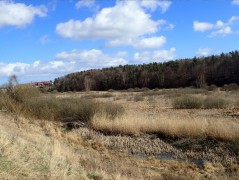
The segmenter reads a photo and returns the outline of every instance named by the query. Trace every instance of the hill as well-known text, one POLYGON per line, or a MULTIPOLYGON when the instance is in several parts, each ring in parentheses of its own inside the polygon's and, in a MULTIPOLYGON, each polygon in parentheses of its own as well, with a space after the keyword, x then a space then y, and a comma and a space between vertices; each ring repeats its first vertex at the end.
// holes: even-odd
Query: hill
POLYGON ((183 59, 161 63, 155 63, 135 65, 127 65, 115 67, 77 72, 66 75, 66 76, 55 79, 54 83, 58 91, 64 92, 69 91, 96 90, 106 90, 110 89, 121 90, 131 88, 142 88, 146 87, 151 89, 156 88, 169 88, 188 87, 192 86, 198 88, 212 85, 221 86, 233 83, 239 84, 239 52, 237 51, 226 53, 222 53, 219 55, 213 55, 206 57, 183 59))

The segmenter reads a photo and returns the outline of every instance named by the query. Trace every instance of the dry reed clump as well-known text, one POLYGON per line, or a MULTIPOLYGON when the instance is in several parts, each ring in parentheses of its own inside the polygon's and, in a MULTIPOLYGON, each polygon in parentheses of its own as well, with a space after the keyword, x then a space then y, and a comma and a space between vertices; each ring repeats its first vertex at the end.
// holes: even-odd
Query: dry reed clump
POLYGON ((101 98, 109 98, 114 97, 114 94, 111 92, 107 92, 109 93, 101 93, 95 94, 97 93, 91 93, 81 96, 82 99, 86 99, 101 98))
POLYGON ((24 104, 25 114, 23 115, 33 118, 50 120, 61 121, 81 121, 86 123, 90 121, 94 114, 96 110, 96 104, 91 100, 87 99, 81 100, 83 99, 63 98, 42 97, 40 98, 29 99, 25 105, 24 104))
POLYGON ((140 93, 141 94, 135 94, 134 97, 134 101, 138 102, 139 101, 143 101, 144 100, 144 96, 140 93))
POLYGON ((129 114, 125 114, 121 117, 117 117, 114 121, 109 120, 106 116, 94 116, 92 123, 92 127, 97 130, 109 132, 122 134, 137 135, 144 133, 151 133, 162 134, 162 135, 175 138, 176 137, 188 137, 192 138, 205 137, 210 137, 225 140, 233 140, 239 137, 239 126, 236 122, 232 121, 227 121, 223 119, 218 119, 214 118, 208 119, 194 118, 176 114, 175 115, 171 114, 170 116, 166 115, 157 116, 151 118, 147 116, 134 114, 134 115, 129 114))
POLYGON ((190 96, 182 96, 184 97, 176 98, 173 102, 173 107, 177 109, 198 109, 203 107, 203 102, 202 98, 198 97, 190 96))
POLYGON ((174 99, 173 103, 173 107, 177 109, 221 109, 225 108, 229 106, 229 102, 227 99, 215 97, 213 96, 201 97, 189 96, 188 95, 174 99))
POLYGON ((124 110, 121 106, 116 104, 110 103, 104 103, 98 104, 91 99, 80 98, 67 96, 63 98, 59 98, 52 96, 44 96, 40 95, 38 90, 30 86, 19 86, 9 93, 1 93, 0 96, 1 101, 0 106, 1 109, 4 109, 16 115, 23 115, 26 117, 49 120, 54 121, 68 122, 73 121, 80 121, 84 123, 89 123, 93 117, 95 113, 102 113, 107 114, 107 117, 113 119, 121 114, 123 114, 124 110))

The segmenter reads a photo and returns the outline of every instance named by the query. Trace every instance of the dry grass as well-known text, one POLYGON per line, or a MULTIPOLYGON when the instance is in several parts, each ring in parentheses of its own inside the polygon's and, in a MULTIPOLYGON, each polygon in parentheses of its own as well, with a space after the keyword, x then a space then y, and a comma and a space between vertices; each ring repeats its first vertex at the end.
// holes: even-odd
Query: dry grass
POLYGON ((11 116, 0 113, 0 130, 1 134, 0 139, 0 179, 55 179, 113 179, 117 180, 126 179, 164 179, 174 171, 174 177, 183 179, 193 177, 200 177, 201 175, 195 166, 188 163, 171 162, 155 160, 156 159, 143 160, 128 156, 128 155, 110 151, 104 148, 99 148, 101 143, 83 140, 76 131, 66 133, 57 127, 56 124, 44 121, 35 121, 32 123, 28 120, 23 118, 15 119, 11 116))
MULTIPOLYGON (((205 178, 205 174, 209 177, 216 179, 220 176, 223 180, 228 178, 224 167, 217 168, 214 164, 210 164, 210 168, 206 167, 201 170, 191 164, 173 161, 167 162, 160 161, 153 158, 146 160, 139 159, 107 149, 99 139, 85 138, 76 130, 68 132, 63 131, 57 122, 50 122, 46 120, 37 120, 31 118, 27 119, 14 115, 5 115, 0 111, 0 179, 33 179, 148 179, 169 179, 167 178, 180 179, 205 178)), ((180 95, 181 90, 157 90, 156 93, 144 93, 144 100, 136 101, 133 97, 142 95, 142 92, 122 92, 112 91, 110 96, 106 97, 104 92, 67 93, 51 95, 47 98, 65 99, 74 98, 79 98, 85 95, 98 94, 90 99, 94 100, 96 105, 101 106, 106 103, 102 111, 95 112, 92 116, 91 124, 94 129, 102 131, 136 136, 145 133, 152 133, 159 134, 170 137, 177 137, 181 138, 188 137, 192 138, 203 137, 211 137, 223 140, 235 142, 234 148, 238 148, 239 128, 238 115, 238 93, 224 92, 219 91, 211 93, 199 90, 187 90, 191 95, 205 98, 211 96, 215 97, 219 96, 231 102, 225 109, 172 109, 173 100, 180 95), (115 109, 110 103, 114 98, 115 109), (122 115, 121 107, 126 110, 122 115), (223 114, 228 111, 232 116, 223 114)), ((238 166, 230 170, 235 171, 238 175, 238 166)), ((14 102, 11 107, 16 110, 14 102)), ((235 178, 231 175, 231 179, 235 178)))
MULTIPOLYGON (((238 93, 235 93, 216 91, 212 93, 205 93, 205 90, 197 90, 185 89, 191 96, 184 95, 185 93, 178 95, 184 89, 175 89, 173 90, 160 90, 155 92, 150 90, 149 97, 145 97, 145 101, 127 101, 130 96, 125 95, 125 99, 118 100, 117 103, 121 104, 125 109, 125 114, 121 117, 116 118, 114 121, 108 119, 106 115, 102 114, 96 114, 93 119, 92 123, 92 127, 97 130, 122 134, 138 135, 145 133, 152 133, 161 134, 170 137, 190 137, 194 138, 201 137, 210 137, 222 140, 228 140, 232 141, 235 139, 239 138, 239 122, 233 117, 238 117, 238 111, 231 110, 238 107, 238 93), (186 99, 189 103, 190 107, 199 101, 199 105, 203 107, 203 109, 189 109, 183 110, 170 108, 174 106, 175 98, 179 96, 182 98, 188 97, 186 99), (231 112, 232 116, 224 116, 222 112, 227 111, 231 112), (222 107, 224 109, 217 109, 222 107)), ((131 97, 141 96, 143 92, 133 93, 131 91, 131 97)), ((192 108, 197 108, 197 104, 192 108)), ((148 95, 147 91, 144 96, 148 95)))
POLYGON ((178 111, 176 114, 171 111, 163 114, 159 114, 154 116, 148 116, 140 114, 129 114, 122 117, 117 118, 113 121, 104 116, 98 116, 96 115, 93 119, 92 126, 94 129, 109 132, 116 132, 122 134, 138 135, 144 133, 151 133, 162 134, 169 137, 189 137, 193 138, 204 137, 210 137, 225 140, 233 140, 239 137, 239 124, 233 121, 222 119, 224 118, 211 118, 209 119, 189 116, 183 112, 178 111))

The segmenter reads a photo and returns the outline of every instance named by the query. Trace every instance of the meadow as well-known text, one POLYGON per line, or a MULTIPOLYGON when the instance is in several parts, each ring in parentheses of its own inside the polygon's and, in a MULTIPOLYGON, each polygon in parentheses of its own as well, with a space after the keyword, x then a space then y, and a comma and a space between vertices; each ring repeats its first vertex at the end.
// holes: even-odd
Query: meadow
POLYGON ((46 179, 72 179, 76 178, 85 179, 176 179, 214 179, 237 179, 239 171, 239 90, 224 89, 215 87, 211 89, 180 88, 176 89, 130 89, 122 91, 111 90, 107 91, 98 91, 55 93, 41 93, 37 90, 28 86, 20 86, 8 94, 1 92, 0 97, 1 132, 0 171, 0 176, 10 180, 19 176, 23 179, 31 178, 46 179))

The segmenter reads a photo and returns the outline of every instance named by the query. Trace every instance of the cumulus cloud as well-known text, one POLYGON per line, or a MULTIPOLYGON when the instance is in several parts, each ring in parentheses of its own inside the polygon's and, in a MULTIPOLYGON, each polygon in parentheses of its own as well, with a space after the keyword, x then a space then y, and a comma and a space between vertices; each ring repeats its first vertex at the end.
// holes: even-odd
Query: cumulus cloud
POLYGON ((222 28, 216 31, 213 31, 211 34, 212 37, 220 35, 223 36, 225 36, 232 33, 232 30, 230 26, 225 26, 227 27, 222 27, 222 28))
MULTIPOLYGON (((96 49, 92 49, 90 50, 79 50, 63 51, 58 53, 53 57, 51 61, 47 62, 42 61, 38 60, 32 63, 21 63, 17 62, 15 63, 5 63, 0 61, 0 78, 7 77, 13 74, 17 75, 21 78, 26 77, 34 79, 51 79, 62 76, 69 73, 90 69, 95 69, 120 65, 124 65, 130 63, 126 58, 128 52, 121 51, 114 54, 107 54, 100 50, 96 49)), ((175 48, 172 48, 168 50, 160 50, 150 51, 136 52, 133 56, 133 62, 138 63, 162 62, 175 59, 175 48)))
POLYGON ((128 54, 125 52, 119 52, 114 55, 109 55, 97 49, 92 49, 90 50, 73 50, 68 52, 64 51, 56 54, 52 61, 45 62, 38 60, 32 63, 18 63, 20 62, 12 63, 5 63, 0 61, 0 76, 6 77, 15 74, 18 76, 29 76, 36 77, 34 76, 43 77, 49 74, 49 77, 53 77, 54 75, 61 76, 65 74, 74 72, 82 70, 98 68, 114 66, 120 65, 124 65, 129 62, 123 57, 128 54))
POLYGON ((22 76, 22 75, 27 76, 43 76, 46 74, 56 74, 65 72, 69 72, 74 69, 72 68, 75 66, 71 66, 71 63, 69 62, 57 61, 52 61, 45 63, 41 61, 36 61, 31 64, 29 63, 18 63, 20 62, 12 63, 6 63, 0 62, 0 67, 1 65, 0 72, 0 76, 9 76, 13 74, 19 75, 22 76))
POLYGON ((28 6, 22 3, 14 3, 13 1, 3 0, 4 1, 0 1, 0 28, 2 27, 9 26, 24 27, 32 22, 36 16, 43 17, 47 15, 47 9, 45 6, 41 6, 37 7, 30 5, 28 6))
POLYGON ((159 6, 161 9, 162 13, 166 12, 169 8, 172 2, 173 1, 165 0, 141 0, 141 6, 143 6, 145 8, 149 9, 151 11, 155 11, 159 6))
POLYGON ((146 34, 151 34, 157 31, 158 22, 151 19, 149 14, 146 14, 138 4, 136 1, 118 1, 114 7, 108 8, 103 8, 96 16, 92 18, 88 18, 83 21, 75 20, 72 19, 64 23, 60 23, 56 26, 56 30, 58 34, 64 37, 75 39, 82 39, 86 38, 93 39, 105 38, 107 39, 140 36, 146 34))
POLYGON ((194 21, 193 26, 194 31, 204 32, 209 31, 210 31, 210 37, 221 36, 225 36, 234 33, 236 33, 238 30, 239 17, 237 16, 233 16, 226 22, 222 22, 224 21, 219 20, 215 23, 203 22, 194 21))
POLYGON ((153 36, 153 37, 137 39, 130 39, 132 38, 126 39, 118 39, 112 40, 108 42, 108 46, 116 46, 129 45, 135 47, 133 48, 142 49, 158 48, 160 47, 166 43, 166 37, 162 36, 156 37, 158 36, 153 36))
POLYGON ((13 74, 20 74, 24 72, 25 72, 25 70, 29 68, 30 65, 29 64, 19 63, 11 63, 7 64, 0 62, 0 75, 5 76, 3 75, 8 76, 9 76, 13 74))
POLYGON ((0 61, 0 78, 6 77, 4 78, 8 77, 13 74, 14 74, 20 77, 30 77, 36 79, 36 78, 43 79, 51 79, 62 76, 69 73, 90 69, 95 69, 120 65, 124 65, 129 62, 124 58, 128 53, 122 51, 112 55, 107 54, 97 49, 92 49, 90 50, 73 50, 68 52, 64 51, 56 54, 54 58, 50 62, 46 62, 38 60, 32 63, 18 63, 20 62, 12 63, 5 63, 0 61))
POLYGON ((39 41, 40 41, 40 43, 44 45, 45 44, 52 42, 50 38, 49 39, 49 35, 45 35, 41 37, 39 41))
POLYGON ((80 66, 86 69, 98 68, 105 67, 120 65, 120 64, 123 65, 128 63, 128 61, 117 55, 115 56, 111 56, 102 52, 101 50, 96 49, 93 49, 89 50, 83 50, 81 51, 77 50, 73 50, 69 52, 64 51, 59 53, 55 56, 55 59, 74 62, 80 66))
POLYGON ((79 9, 83 7, 87 7, 90 8, 94 6, 95 4, 95 0, 81 0, 77 2, 75 6, 76 6, 77 9, 79 9))
POLYGON ((60 23, 56 25, 56 31, 60 36, 77 40, 86 39, 103 39, 107 40, 107 46, 115 46, 128 45, 132 46, 136 48, 157 48, 166 42, 166 38, 162 36, 157 37, 155 36, 150 37, 151 35, 156 33, 163 27, 168 30, 173 29, 174 25, 169 23, 164 20, 155 20, 151 19, 151 15, 145 12, 145 11, 142 7, 142 5, 150 7, 146 2, 151 3, 157 3, 157 6, 162 5, 164 3, 170 4, 169 1, 156 1, 158 0, 148 1, 150 2, 144 0, 140 1, 117 1, 115 6, 106 8, 104 8, 93 17, 89 17, 82 21, 72 19, 66 22, 60 23))
POLYGON ((239 0, 233 0, 232 3, 234 5, 239 5, 239 0))
POLYGON ((199 56, 208 56, 210 53, 211 55, 212 49, 210 48, 199 48, 197 52, 195 53, 199 56))
POLYGON ((134 61, 138 63, 142 63, 157 62, 164 62, 170 60, 174 60, 175 58, 175 54, 176 50, 175 48, 171 48, 168 50, 162 50, 152 51, 136 52, 134 55, 134 61))
POLYGON ((194 21, 193 25, 194 31, 198 31, 202 32, 213 29, 213 27, 214 25, 210 23, 204 22, 202 22, 194 21))

